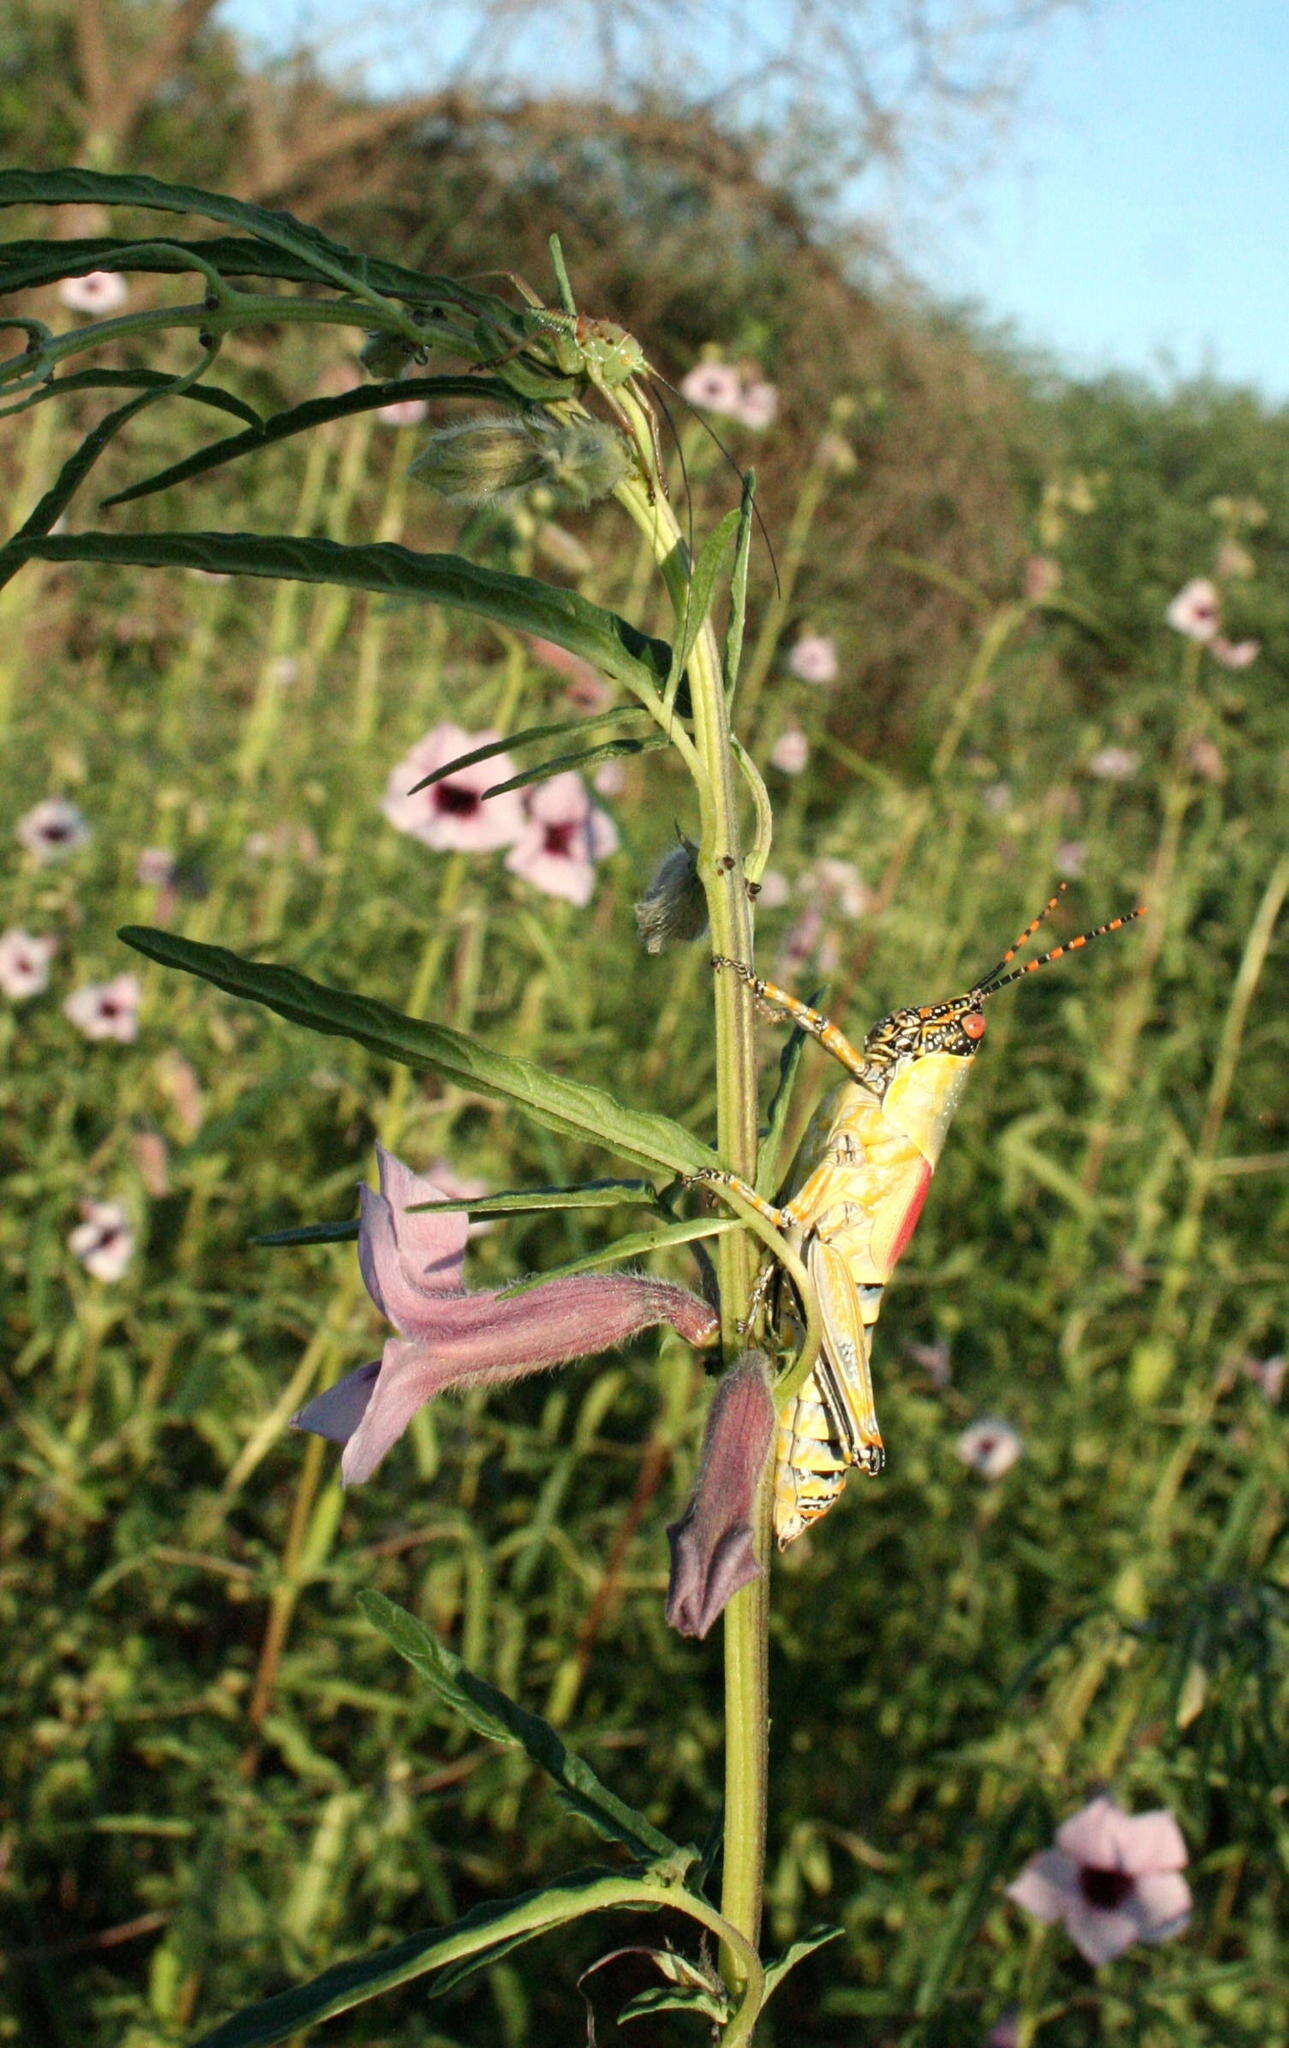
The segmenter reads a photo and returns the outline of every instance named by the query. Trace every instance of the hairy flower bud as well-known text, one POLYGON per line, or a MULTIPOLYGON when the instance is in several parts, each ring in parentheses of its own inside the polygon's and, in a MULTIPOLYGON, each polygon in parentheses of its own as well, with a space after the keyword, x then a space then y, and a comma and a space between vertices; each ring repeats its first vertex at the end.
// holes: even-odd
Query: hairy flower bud
POLYGON ((362 366, 373 379, 381 381, 398 377, 415 356, 414 348, 402 337, 377 330, 368 333, 358 356, 362 366))
POLYGON ((697 846, 681 835, 680 842, 663 857, 644 897, 633 908, 641 941, 647 953, 657 954, 671 944, 688 942, 701 937, 708 927, 705 895, 697 873, 697 846))
POLYGON ((624 437, 606 423, 591 419, 563 422, 537 414, 481 416, 436 430, 410 465, 411 472, 451 503, 480 504, 498 501, 534 486, 545 486, 556 499, 582 508, 609 494, 631 471, 631 455, 624 437))

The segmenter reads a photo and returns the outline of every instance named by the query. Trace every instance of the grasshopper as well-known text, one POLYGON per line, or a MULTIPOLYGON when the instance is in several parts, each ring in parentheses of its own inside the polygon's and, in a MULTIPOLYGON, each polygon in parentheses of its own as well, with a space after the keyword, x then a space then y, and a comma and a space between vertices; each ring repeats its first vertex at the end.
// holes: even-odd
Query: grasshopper
MULTIPOLYGON (((836 1503, 851 1465, 870 1475, 881 1470, 884 1454, 874 1403, 870 1366, 872 1335, 888 1282, 916 1227, 945 1138, 987 1027, 982 1005, 1002 988, 1142 916, 1140 907, 1063 943, 1010 972, 1010 963, 1060 901, 1063 885, 990 970, 963 995, 933 1005, 901 1008, 878 1021, 857 1049, 829 1019, 738 962, 717 955, 714 965, 738 973, 764 1007, 811 1035, 844 1067, 849 1078, 827 1097, 808 1126, 787 1181, 788 1198, 777 1206, 737 1178, 717 1168, 696 1177, 709 1185, 728 1188, 783 1234, 804 1261, 819 1298, 824 1333, 819 1358, 803 1385, 779 1416, 772 1515, 777 1541, 784 1548, 836 1503)), ((759 1303, 771 1266, 759 1281, 748 1316, 759 1303)))

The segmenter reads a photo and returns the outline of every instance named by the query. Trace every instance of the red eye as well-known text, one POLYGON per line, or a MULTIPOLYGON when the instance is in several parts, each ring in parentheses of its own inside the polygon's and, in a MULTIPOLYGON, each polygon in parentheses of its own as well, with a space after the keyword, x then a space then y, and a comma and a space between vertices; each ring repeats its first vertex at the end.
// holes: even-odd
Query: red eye
POLYGON ((962 1021, 962 1027, 965 1033, 970 1039, 978 1041, 982 1039, 985 1033, 986 1023, 985 1017, 981 1011, 973 1011, 967 1013, 962 1021))

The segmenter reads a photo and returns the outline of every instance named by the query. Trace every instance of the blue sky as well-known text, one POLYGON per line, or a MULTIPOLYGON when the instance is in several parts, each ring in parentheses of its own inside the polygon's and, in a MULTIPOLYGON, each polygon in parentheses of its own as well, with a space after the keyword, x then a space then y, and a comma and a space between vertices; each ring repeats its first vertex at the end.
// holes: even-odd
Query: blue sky
MULTIPOLYGON (((1026 93, 995 160, 961 190, 889 215, 899 257, 923 285, 952 301, 967 299, 1078 374, 1123 367, 1169 381, 1204 373, 1256 386, 1274 400, 1289 402, 1289 0, 1095 0, 1034 33, 1026 93)), ((309 14, 320 23, 361 18, 361 0, 229 1, 223 17, 253 31, 309 14)), ((431 19, 440 43, 457 9, 444 0, 427 16, 423 1, 412 14, 422 34, 431 19)), ((757 0, 769 22, 784 0, 757 0)), ((398 20, 404 0, 382 17, 398 20)))

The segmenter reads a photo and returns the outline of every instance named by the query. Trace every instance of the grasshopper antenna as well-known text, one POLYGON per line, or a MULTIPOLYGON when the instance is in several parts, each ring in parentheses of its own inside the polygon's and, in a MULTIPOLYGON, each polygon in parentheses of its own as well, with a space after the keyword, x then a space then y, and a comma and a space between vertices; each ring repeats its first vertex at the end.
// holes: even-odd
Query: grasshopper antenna
MULTIPOLYGON (((687 543, 692 564, 694 552, 694 532, 692 495, 687 464, 681 439, 671 411, 659 390, 653 388, 653 395, 663 415, 670 433, 679 462, 686 505, 687 543)), ((655 380, 651 379, 651 388, 655 380)))
MULTIPOLYGON (((998 970, 972 993, 980 1000, 993 995, 1000 989, 1062 958, 1067 954, 1081 949, 1097 938, 1117 931, 1146 914, 1145 906, 1139 906, 1058 945, 1035 959, 1008 973, 999 974, 998 970)), ((1047 913, 1046 909, 1035 922, 1035 927, 1047 913)))
POLYGON ((572 292, 559 235, 553 232, 549 237, 548 244, 560 299, 564 312, 572 318, 577 319, 578 311, 572 292))
MULTIPOLYGON (((650 373, 652 379, 663 386, 687 408, 691 415, 716 446, 743 486, 747 480, 732 453, 708 421, 677 387, 654 368, 650 373)), ((782 598, 782 590, 774 547, 764 519, 754 497, 752 505, 753 517, 764 541, 771 566, 777 600, 782 598)))

